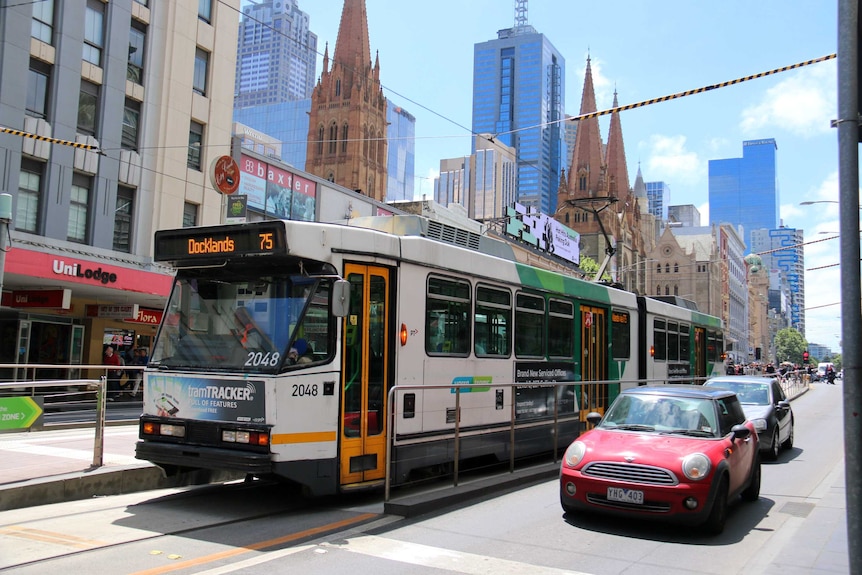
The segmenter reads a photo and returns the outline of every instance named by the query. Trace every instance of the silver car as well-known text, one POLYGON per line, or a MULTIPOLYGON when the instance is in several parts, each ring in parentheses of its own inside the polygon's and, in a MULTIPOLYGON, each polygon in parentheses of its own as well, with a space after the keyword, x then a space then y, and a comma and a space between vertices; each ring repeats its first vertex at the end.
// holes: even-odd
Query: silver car
POLYGON ((718 387, 734 391, 737 395, 747 418, 754 424, 757 431, 761 451, 770 459, 776 460, 781 448, 792 449, 794 437, 794 419, 790 403, 787 399, 777 379, 770 377, 748 376, 719 376, 707 380, 704 385, 718 387))

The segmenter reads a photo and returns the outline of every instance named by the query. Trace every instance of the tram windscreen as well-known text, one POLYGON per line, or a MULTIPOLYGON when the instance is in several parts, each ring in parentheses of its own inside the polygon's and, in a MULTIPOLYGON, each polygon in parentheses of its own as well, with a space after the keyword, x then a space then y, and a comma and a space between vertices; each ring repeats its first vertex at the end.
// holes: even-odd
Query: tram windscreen
POLYGON ((320 278, 282 275, 227 278, 188 272, 176 279, 149 365, 167 369, 171 368, 272 373, 296 362, 297 349, 307 357, 304 364, 329 355, 329 326, 333 325, 329 312, 330 280, 320 278))

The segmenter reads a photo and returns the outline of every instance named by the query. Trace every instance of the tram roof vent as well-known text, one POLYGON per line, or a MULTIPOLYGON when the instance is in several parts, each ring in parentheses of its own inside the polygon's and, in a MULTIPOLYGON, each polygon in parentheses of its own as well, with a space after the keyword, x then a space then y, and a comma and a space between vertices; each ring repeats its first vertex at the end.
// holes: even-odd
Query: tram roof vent
POLYGON ((481 236, 466 230, 458 228, 433 220, 427 220, 426 237, 455 245, 476 251, 479 251, 480 240, 481 236))

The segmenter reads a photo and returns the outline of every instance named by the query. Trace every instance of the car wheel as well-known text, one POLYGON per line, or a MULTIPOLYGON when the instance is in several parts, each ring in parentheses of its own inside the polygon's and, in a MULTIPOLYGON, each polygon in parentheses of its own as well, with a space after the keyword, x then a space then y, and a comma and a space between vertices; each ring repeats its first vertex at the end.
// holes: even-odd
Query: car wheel
POLYGON ((769 457, 771 460, 775 460, 778 458, 781 446, 779 439, 778 426, 777 428, 777 424, 772 434, 771 447, 770 445, 769 457))
POLYGON ((761 461, 759 456, 756 457, 750 478, 750 483, 742 493, 741 496, 744 501, 752 502, 758 500, 761 486, 761 461))
POLYGON ((717 535, 723 532, 727 517, 728 505, 728 486, 726 478, 722 477, 718 486, 712 508, 708 517, 703 525, 708 534, 717 535))
POLYGON ((793 447, 794 437, 794 424, 793 419, 791 419, 789 433, 787 439, 782 443, 782 447, 788 450, 793 447))

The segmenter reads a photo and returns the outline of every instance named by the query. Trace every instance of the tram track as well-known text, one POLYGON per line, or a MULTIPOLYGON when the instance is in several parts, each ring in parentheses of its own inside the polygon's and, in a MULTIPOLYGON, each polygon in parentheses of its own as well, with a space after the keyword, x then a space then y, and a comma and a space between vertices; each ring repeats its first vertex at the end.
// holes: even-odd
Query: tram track
POLYGON ((368 496, 304 499, 298 490, 281 483, 258 480, 164 492, 153 492, 6 512, 0 516, 0 572, 43 573, 56 564, 103 564, 107 557, 128 557, 130 562, 121 572, 167 572, 183 568, 180 564, 190 562, 197 566, 242 555, 246 553, 299 545, 312 539, 379 519, 381 514, 368 508, 378 504, 368 496))

